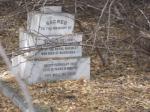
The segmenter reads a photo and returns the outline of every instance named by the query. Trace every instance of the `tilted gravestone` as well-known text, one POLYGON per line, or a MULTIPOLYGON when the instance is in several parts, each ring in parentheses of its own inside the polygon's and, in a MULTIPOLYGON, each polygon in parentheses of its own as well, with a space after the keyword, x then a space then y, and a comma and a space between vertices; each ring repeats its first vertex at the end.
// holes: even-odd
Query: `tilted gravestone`
POLYGON ((20 30, 19 43, 19 45, 20 49, 30 51, 23 54, 24 55, 19 55, 12 58, 12 62, 13 70, 14 73, 19 73, 22 79, 26 80, 29 84, 35 83, 43 81, 56 80, 75 80, 83 78, 84 79, 90 79, 90 59, 91 58, 87 57, 82 58, 82 46, 79 44, 82 44, 82 34, 73 33, 74 27, 74 15, 66 13, 62 13, 62 7, 60 6, 44 6, 46 7, 41 7, 41 8, 40 12, 31 12, 28 14, 27 27, 27 31, 20 30), (30 50, 32 48, 36 48, 34 51, 30 50))

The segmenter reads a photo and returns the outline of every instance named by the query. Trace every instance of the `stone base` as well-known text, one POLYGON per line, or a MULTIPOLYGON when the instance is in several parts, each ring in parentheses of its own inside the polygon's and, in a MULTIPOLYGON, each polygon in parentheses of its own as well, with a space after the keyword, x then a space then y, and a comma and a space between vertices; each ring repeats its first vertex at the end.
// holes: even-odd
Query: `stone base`
POLYGON ((29 84, 45 81, 65 80, 71 80, 86 79, 90 79, 90 59, 89 57, 83 58, 76 58, 58 59, 40 60, 31 60, 27 59, 24 57, 20 55, 19 56, 12 58, 12 64, 13 68, 12 70, 14 74, 19 73, 22 79, 26 80, 29 84))

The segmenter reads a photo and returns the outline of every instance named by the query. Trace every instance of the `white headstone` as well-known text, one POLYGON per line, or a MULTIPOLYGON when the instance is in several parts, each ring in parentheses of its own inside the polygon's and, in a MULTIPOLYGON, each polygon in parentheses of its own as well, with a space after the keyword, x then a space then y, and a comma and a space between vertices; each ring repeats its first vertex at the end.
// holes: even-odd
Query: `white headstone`
MULTIPOLYGON (((83 78, 84 79, 90 79, 90 58, 75 58, 67 59, 55 60, 37 61, 28 61, 24 59, 23 60, 23 56, 22 58, 17 58, 22 60, 17 61, 20 62, 19 67, 17 69, 19 68, 21 76, 21 78, 25 79, 29 84, 30 84, 43 81, 63 80, 75 80, 83 78)), ((16 70, 15 66, 13 63, 13 70, 16 70)))
POLYGON ((30 12, 29 14, 28 12, 28 17, 27 30, 39 35, 39 34, 44 35, 61 35, 72 34, 74 29, 74 22, 75 20, 74 15, 73 15, 66 13, 52 13, 46 14, 38 12, 30 12))
POLYGON ((73 57, 82 56, 82 46, 80 45, 82 42, 82 34, 74 34, 62 36, 38 36, 34 34, 21 31, 20 34, 20 40, 19 38, 20 48, 23 50, 29 50, 31 48, 36 47, 40 45, 41 45, 40 48, 43 46, 44 47, 50 47, 47 49, 41 49, 25 53, 25 56, 36 58, 52 58, 69 57, 73 57))
POLYGON ((81 58, 82 54, 82 46, 79 45, 82 43, 82 34, 73 34, 75 19, 74 15, 66 13, 62 13, 62 7, 60 6, 45 6, 40 9, 40 12, 32 12, 28 13, 27 28, 27 32, 21 29, 20 31, 19 40, 19 45, 20 49, 25 50, 32 50, 31 52, 27 52, 22 55, 19 55, 12 58, 12 72, 15 74, 20 74, 20 77, 25 80, 30 84, 31 84, 44 81, 63 80, 77 80, 82 78, 83 79, 90 79, 90 59, 89 57, 85 58, 81 58), (33 52, 32 48, 36 49, 33 52), (48 49, 43 49, 43 48, 47 48, 48 49), (41 50, 38 48, 42 48, 41 50))
POLYGON ((62 12, 62 6, 43 6, 45 7, 41 7, 40 10, 42 13, 49 13, 60 12, 58 13, 62 12))

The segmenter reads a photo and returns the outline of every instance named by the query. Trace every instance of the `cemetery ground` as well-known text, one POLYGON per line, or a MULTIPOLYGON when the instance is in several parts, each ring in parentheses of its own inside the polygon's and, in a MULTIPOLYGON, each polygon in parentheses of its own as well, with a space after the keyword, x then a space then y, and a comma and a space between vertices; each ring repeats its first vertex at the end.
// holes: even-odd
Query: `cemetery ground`
MULTIPOLYGON (((99 58, 93 54, 91 57, 91 80, 87 81, 82 79, 77 81, 66 81, 48 82, 44 82, 41 84, 34 84, 28 87, 33 99, 33 103, 38 105, 46 110, 54 112, 150 112, 150 77, 149 72, 143 72, 136 68, 134 64, 129 62, 132 62, 132 58, 130 56, 122 57, 119 56, 115 65, 113 63, 106 67, 101 66, 99 58)), ((15 89, 16 94, 22 94, 19 89, 18 85, 13 77, 10 77, 10 73, 6 69, 2 63, 1 66, 1 78, 7 82, 5 83, 15 89)), ((13 105, 11 101, 0 93, 0 112, 20 112, 18 108, 13 105)))

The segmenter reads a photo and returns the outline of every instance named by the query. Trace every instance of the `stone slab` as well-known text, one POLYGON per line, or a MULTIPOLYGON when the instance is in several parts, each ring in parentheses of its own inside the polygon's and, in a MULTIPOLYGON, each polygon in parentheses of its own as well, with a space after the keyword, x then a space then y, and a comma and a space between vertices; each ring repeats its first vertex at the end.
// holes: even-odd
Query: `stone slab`
POLYGON ((47 13, 49 14, 38 12, 30 12, 29 14, 28 12, 27 26, 27 30, 28 30, 36 34, 45 35, 61 35, 72 34, 74 30, 75 19, 74 15, 66 13, 47 13))
POLYGON ((56 12, 54 13, 58 12, 56 13, 61 12, 62 12, 62 6, 43 6, 45 7, 41 7, 40 10, 42 13, 53 13, 56 12))
POLYGON ((25 79, 29 84, 45 81, 65 80, 77 80, 82 78, 83 79, 90 79, 90 58, 75 58, 63 59, 55 60, 57 59, 51 60, 42 61, 38 60, 37 61, 33 60, 30 60, 30 61, 26 59, 22 56, 17 56, 12 59, 13 71, 13 73, 17 73, 16 72, 20 74, 21 78, 25 79), (18 59, 18 61, 15 60, 18 59))
POLYGON ((39 47, 37 46, 41 45, 40 48, 43 46, 44 47, 48 47, 48 49, 41 49, 25 53, 25 56, 37 58, 53 58, 70 57, 75 57, 82 56, 82 46, 79 45, 82 43, 82 34, 74 34, 62 36, 38 36, 34 34, 23 31, 20 31, 19 41, 19 45, 22 50, 27 50, 34 47, 39 47))

